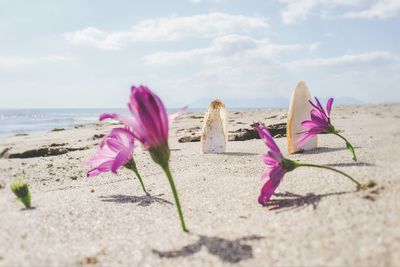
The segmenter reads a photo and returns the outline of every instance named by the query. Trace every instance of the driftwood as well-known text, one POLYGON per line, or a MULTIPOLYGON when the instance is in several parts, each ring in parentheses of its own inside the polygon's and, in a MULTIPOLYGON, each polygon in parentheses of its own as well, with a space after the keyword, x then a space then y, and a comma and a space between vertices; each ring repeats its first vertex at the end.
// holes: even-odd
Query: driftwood
MULTIPOLYGON (((244 141, 254 139, 259 139, 259 136, 257 132, 254 128, 242 128, 235 131, 230 131, 228 135, 228 140, 231 141, 244 141)), ((267 126, 268 129, 273 137, 278 138, 287 136, 286 135, 286 123, 278 123, 280 124, 275 124, 267 126)), ((200 135, 194 135, 192 136, 185 136, 178 139, 178 142, 182 143, 193 142, 199 142, 200 140, 200 135)))

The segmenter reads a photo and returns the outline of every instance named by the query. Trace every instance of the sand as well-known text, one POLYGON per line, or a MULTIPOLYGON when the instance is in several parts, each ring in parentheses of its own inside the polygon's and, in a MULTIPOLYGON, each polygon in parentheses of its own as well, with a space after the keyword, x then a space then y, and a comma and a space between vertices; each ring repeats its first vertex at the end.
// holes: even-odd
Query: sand
MULTIPOLYGON (((400 266, 400 163, 400 104, 342 106, 334 107, 332 121, 354 145, 360 162, 354 163, 341 140, 334 136, 319 136, 319 149, 302 154, 288 155, 290 159, 334 166, 352 175, 364 184, 374 180, 377 185, 367 190, 357 191, 354 185, 345 178, 332 172, 315 169, 299 169, 287 174, 267 207, 259 206, 257 199, 262 183, 260 176, 265 167, 260 158, 267 149, 261 140, 228 142, 226 155, 201 155, 199 142, 178 143, 178 137, 197 134, 202 124, 201 113, 189 113, 178 119, 171 130, 170 146, 172 150, 171 164, 190 234, 181 231, 169 184, 159 167, 152 162, 147 152, 137 151, 134 157, 152 197, 144 196, 137 181, 129 170, 122 169, 118 175, 106 174, 92 178, 85 178, 86 167, 82 165, 82 161, 95 153, 100 134, 106 133, 113 125, 109 123, 94 124, 43 134, 0 138, 0 152, 17 158, 0 158, 0 266, 76 266, 83 265, 108 266, 400 266), (25 177, 31 189, 33 210, 25 210, 16 200, 8 186, 21 174, 25 177)), ((249 127, 250 123, 260 120, 268 124, 285 122, 286 110, 261 109, 229 112, 229 130, 249 127)), ((287 147, 286 138, 276 138, 285 155, 287 147)))

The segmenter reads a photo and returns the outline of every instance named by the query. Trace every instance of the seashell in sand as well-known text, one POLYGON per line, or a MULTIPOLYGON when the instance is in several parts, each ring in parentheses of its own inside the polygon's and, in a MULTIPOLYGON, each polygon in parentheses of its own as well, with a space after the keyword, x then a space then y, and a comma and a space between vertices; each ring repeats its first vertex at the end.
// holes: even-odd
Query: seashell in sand
POLYGON ((227 127, 227 112, 225 106, 222 102, 218 100, 214 100, 210 105, 204 117, 203 127, 201 134, 201 153, 226 153, 226 145, 228 140, 227 127))
POLYGON ((317 143, 318 141, 317 137, 312 139, 305 145, 301 148, 296 146, 296 142, 300 139, 301 135, 300 133, 305 130, 301 124, 302 121, 310 119, 310 113, 312 109, 312 105, 307 101, 311 100, 311 95, 309 89, 304 81, 300 81, 292 94, 288 113, 287 130, 288 150, 289 154, 297 152, 301 150, 309 150, 317 147, 317 143))

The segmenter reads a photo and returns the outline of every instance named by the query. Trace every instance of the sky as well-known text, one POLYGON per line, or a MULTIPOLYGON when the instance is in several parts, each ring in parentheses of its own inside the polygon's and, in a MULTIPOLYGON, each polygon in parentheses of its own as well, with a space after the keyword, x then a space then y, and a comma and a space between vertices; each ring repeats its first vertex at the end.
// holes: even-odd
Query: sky
POLYGON ((366 103, 400 102, 400 0, 173 0, 146 1, 128 0, 38 0, 32 1, 0 0, 0 109, 25 108, 87 108, 126 107, 131 85, 147 85, 161 97, 168 107, 178 107, 188 104, 194 106, 215 98, 248 106, 273 99, 288 99, 299 80, 306 81, 313 95, 321 97, 349 98, 366 103))

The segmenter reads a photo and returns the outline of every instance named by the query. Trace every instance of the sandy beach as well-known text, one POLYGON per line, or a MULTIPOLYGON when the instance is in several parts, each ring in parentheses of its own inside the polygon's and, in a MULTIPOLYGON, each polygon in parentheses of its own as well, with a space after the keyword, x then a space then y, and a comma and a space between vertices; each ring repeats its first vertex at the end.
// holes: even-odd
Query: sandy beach
MULTIPOLYGON (((333 166, 348 173, 363 183, 375 182, 376 186, 359 191, 344 177, 329 171, 307 168, 299 169, 287 174, 267 207, 257 204, 257 198, 263 183, 260 176, 265 167, 260 157, 268 149, 260 139, 228 142, 227 153, 200 155, 200 142, 177 142, 183 137, 195 140, 201 130, 203 113, 188 113, 177 119, 170 130, 171 164, 190 234, 181 231, 169 184, 161 169, 152 162, 148 153, 139 149, 135 153, 136 162, 151 196, 145 196, 131 171, 122 168, 117 175, 107 173, 93 178, 86 178, 87 167, 82 162, 94 154, 103 135, 116 125, 110 122, 76 126, 72 129, 59 129, 48 133, 0 138, 0 266, 78 266, 82 265, 105 266, 400 266, 400 163, 400 104, 376 105, 338 106, 333 109, 332 122, 353 143, 360 161, 354 163, 342 140, 332 135, 319 136, 319 149, 300 154, 288 155, 286 137, 280 136, 275 140, 289 159, 333 166), (10 183, 22 175, 31 188, 33 210, 24 210, 9 188, 10 183)), ((229 130, 250 129, 251 122, 260 121, 268 124, 286 123, 287 109, 249 109, 229 112, 229 130)))

